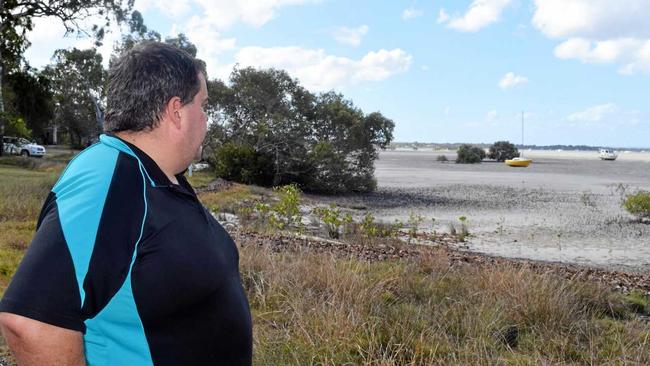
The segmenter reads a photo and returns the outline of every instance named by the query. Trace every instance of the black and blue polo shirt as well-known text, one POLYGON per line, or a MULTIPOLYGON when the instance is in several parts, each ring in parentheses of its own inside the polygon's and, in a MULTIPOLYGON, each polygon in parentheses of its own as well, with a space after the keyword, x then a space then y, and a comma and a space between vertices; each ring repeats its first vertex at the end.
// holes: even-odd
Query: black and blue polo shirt
POLYGON ((249 365, 252 361, 252 325, 249 307, 239 276, 238 253, 235 243, 199 201, 183 175, 177 175, 179 184, 172 184, 153 160, 138 148, 112 135, 102 135, 99 142, 80 153, 67 167, 49 194, 38 220, 37 232, 0 304, 0 311, 13 313, 54 325, 83 332, 86 358, 89 365, 249 365))

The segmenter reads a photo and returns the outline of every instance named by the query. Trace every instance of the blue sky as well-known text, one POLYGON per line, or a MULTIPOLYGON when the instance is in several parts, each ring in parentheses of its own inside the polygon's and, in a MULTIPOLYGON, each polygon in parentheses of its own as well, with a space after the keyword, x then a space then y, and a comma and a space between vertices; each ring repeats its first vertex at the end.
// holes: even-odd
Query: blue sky
MULTIPOLYGON (((135 8, 142 12, 147 25, 167 37, 182 31, 199 47, 199 56, 207 62, 210 77, 226 78, 235 63, 245 66, 283 68, 314 92, 334 89, 341 92, 367 113, 377 110, 395 121, 395 141, 442 142, 492 142, 503 139, 519 143, 521 112, 525 113, 527 144, 579 144, 622 147, 650 147, 650 21, 650 0, 484 0, 424 1, 258 0, 238 1, 216 0, 136 0, 135 8)), ((89 47, 90 40, 63 39, 63 30, 54 19, 38 20, 30 38, 33 44, 25 55, 33 67, 43 67, 56 48, 89 47)), ((107 58, 111 45, 119 36, 119 28, 114 28, 101 51, 107 58)))

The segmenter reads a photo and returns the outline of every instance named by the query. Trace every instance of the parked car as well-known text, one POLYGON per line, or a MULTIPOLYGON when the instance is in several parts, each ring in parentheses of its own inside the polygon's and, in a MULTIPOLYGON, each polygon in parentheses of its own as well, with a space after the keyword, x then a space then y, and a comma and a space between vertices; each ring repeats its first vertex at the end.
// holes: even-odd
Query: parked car
POLYGON ((42 157, 46 154, 46 150, 43 146, 39 145, 32 141, 22 138, 7 136, 3 136, 3 150, 5 154, 19 155, 27 157, 33 156, 36 157, 42 157))

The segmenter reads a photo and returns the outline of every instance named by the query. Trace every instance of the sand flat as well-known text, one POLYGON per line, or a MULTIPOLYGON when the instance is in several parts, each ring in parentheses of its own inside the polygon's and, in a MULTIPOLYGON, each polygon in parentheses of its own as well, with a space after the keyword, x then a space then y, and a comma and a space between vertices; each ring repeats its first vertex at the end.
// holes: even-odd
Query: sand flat
POLYGON ((617 161, 601 161, 597 152, 571 151, 524 151, 525 156, 534 160, 529 168, 511 168, 502 163, 490 162, 471 165, 437 162, 438 155, 445 155, 452 161, 456 153, 447 151, 382 151, 376 165, 378 193, 358 198, 382 219, 388 221, 396 219, 406 221, 411 212, 430 218, 436 218, 436 230, 447 230, 450 222, 456 224, 459 216, 468 216, 470 231, 474 235, 467 243, 468 249, 501 256, 553 261, 646 272, 650 272, 650 225, 638 223, 621 207, 621 199, 627 194, 640 190, 650 190, 650 152, 621 152, 617 161))

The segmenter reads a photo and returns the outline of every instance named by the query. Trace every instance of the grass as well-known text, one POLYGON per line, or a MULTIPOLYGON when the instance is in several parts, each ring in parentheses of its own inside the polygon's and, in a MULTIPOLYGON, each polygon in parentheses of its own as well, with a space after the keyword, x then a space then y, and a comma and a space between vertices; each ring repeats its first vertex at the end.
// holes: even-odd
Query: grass
POLYGON ((277 253, 245 244, 240 253, 243 278, 254 315, 255 365, 338 365, 342 364, 383 365, 494 365, 583 364, 650 364, 650 326, 634 317, 620 295, 592 284, 568 281, 549 274, 535 274, 531 270, 511 267, 499 268, 450 268, 443 254, 426 257, 414 262, 368 263, 305 253, 277 253))
MULTIPOLYGON (((413 260, 370 263, 303 251, 277 252, 251 244, 245 237, 239 241, 242 280, 249 299, 254 321, 254 365, 441 365, 637 365, 650 364, 650 323, 638 317, 650 311, 650 297, 640 291, 621 294, 592 283, 565 280, 549 273, 542 274, 526 268, 505 266, 493 267, 451 266, 444 252, 433 252, 413 260)), ((31 239, 40 208, 62 165, 34 165, 12 161, 7 164, 3 157, 0 167, 0 285, 5 288, 31 239)), ((235 184, 223 191, 200 193, 200 199, 211 209, 239 211, 258 201, 267 201, 273 191, 235 184)), ((197 172, 190 180, 195 186, 206 185, 212 178, 208 172, 197 172)), ((6 346, 0 346, 0 354, 6 354, 6 346)), ((365 241, 381 240, 363 236, 365 241)))

